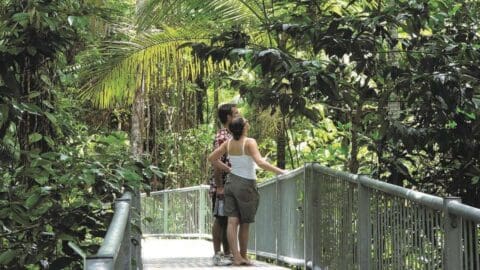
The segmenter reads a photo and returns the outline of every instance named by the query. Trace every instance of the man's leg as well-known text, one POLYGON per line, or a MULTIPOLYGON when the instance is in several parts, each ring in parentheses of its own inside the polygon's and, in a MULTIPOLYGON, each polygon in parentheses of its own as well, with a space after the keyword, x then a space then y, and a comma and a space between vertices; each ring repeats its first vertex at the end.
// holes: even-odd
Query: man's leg
POLYGON ((247 254, 247 250, 249 234, 249 223, 242 223, 241 225, 240 223, 239 235, 239 239, 240 253, 241 257, 248 261, 247 254))
POLYGON ((214 250, 214 254, 217 254, 219 251, 220 253, 220 248, 222 237, 222 227, 218 219, 219 218, 215 218, 213 223, 212 232, 212 239, 214 250))
POLYGON ((221 234, 221 240, 223 248, 223 251, 225 255, 229 255, 231 253, 230 251, 230 247, 228 242, 227 233, 228 221, 228 217, 220 217, 222 218, 217 218, 219 221, 221 228, 222 233, 221 234))

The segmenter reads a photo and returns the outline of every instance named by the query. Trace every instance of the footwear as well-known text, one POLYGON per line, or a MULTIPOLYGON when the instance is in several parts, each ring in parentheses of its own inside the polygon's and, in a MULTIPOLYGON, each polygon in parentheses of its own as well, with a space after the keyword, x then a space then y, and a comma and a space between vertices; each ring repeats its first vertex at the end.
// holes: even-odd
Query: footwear
POLYGON ((231 261, 223 256, 223 253, 219 252, 218 253, 214 255, 212 259, 215 266, 227 266, 232 264, 232 261, 231 261))
POLYGON ((232 254, 226 254, 228 255, 223 255, 223 259, 226 261, 230 262, 230 264, 233 264, 234 258, 232 254))
POLYGON ((225 257, 225 258, 233 262, 234 258, 234 257, 231 253, 223 256, 225 257))

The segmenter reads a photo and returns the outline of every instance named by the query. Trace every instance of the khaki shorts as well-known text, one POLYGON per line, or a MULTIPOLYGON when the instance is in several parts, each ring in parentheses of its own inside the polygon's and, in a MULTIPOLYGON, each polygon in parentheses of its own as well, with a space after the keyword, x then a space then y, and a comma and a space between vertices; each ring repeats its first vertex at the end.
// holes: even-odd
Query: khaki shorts
POLYGON ((226 216, 233 217, 237 217, 240 219, 240 223, 253 223, 255 219, 255 215, 258 208, 259 202, 259 194, 257 189, 255 180, 248 179, 232 174, 228 174, 226 183, 225 184, 225 202, 224 211, 226 216))

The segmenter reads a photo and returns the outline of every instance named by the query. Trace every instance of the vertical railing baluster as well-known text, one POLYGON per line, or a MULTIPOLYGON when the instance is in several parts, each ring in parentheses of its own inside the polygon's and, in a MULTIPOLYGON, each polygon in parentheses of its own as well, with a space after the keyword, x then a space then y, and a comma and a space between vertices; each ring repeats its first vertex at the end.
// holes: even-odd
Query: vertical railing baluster
MULTIPOLYGON (((359 235, 358 254, 360 270, 371 270, 371 229, 370 222, 371 224, 370 205, 370 197, 371 193, 370 189, 362 185, 360 181, 359 181, 358 188, 358 215, 359 229, 358 231, 359 235)), ((361 180, 363 176, 360 176, 358 179, 361 180)))
POLYGON ((314 258, 313 250, 313 245, 315 234, 313 223, 314 219, 313 218, 315 210, 314 205, 310 202, 312 198, 312 187, 310 187, 313 177, 313 164, 309 163, 305 165, 304 178, 304 199, 303 211, 304 217, 304 227, 305 225, 304 234, 304 257, 305 263, 304 268, 306 269, 313 268, 314 258))
POLYGON ((280 219, 279 217, 280 213, 279 213, 281 208, 280 204, 279 191, 278 193, 279 187, 278 177, 275 177, 275 198, 274 215, 275 241, 275 253, 276 259, 275 263, 278 264, 279 262, 279 256, 278 239, 279 239, 278 235, 280 228, 280 219))
POLYGON ((462 262, 463 262, 462 257, 462 218, 454 215, 450 214, 448 210, 448 204, 451 202, 461 202, 461 199, 457 197, 448 197, 444 199, 443 209, 444 207, 443 225, 445 233, 444 260, 444 270, 454 270, 463 269, 462 262))
POLYGON ((200 189, 198 190, 199 194, 199 213, 198 217, 199 229, 199 233, 201 234, 205 234, 205 227, 206 207, 206 200, 204 190, 200 189))
POLYGON ((479 237, 480 229, 479 231, 480 226, 478 224, 474 223, 473 222, 474 229, 473 227, 474 237, 473 245, 474 251, 475 263, 476 267, 473 269, 478 270, 480 270, 480 261, 479 263, 480 252, 479 247, 480 249, 479 243, 480 245, 479 237))
POLYGON ((168 193, 164 193, 163 196, 163 213, 164 217, 163 222, 163 233, 166 234, 168 233, 168 193))

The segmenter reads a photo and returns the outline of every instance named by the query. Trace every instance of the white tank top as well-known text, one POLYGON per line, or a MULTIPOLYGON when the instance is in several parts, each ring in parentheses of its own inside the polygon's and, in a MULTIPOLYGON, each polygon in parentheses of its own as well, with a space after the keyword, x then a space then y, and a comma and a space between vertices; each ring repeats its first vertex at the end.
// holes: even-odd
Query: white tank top
POLYGON ((245 144, 247 139, 245 139, 242 146, 242 155, 230 155, 229 153, 230 139, 227 143, 227 152, 231 165, 231 173, 235 175, 255 181, 256 180, 255 163, 251 156, 244 154, 244 150, 245 144))

